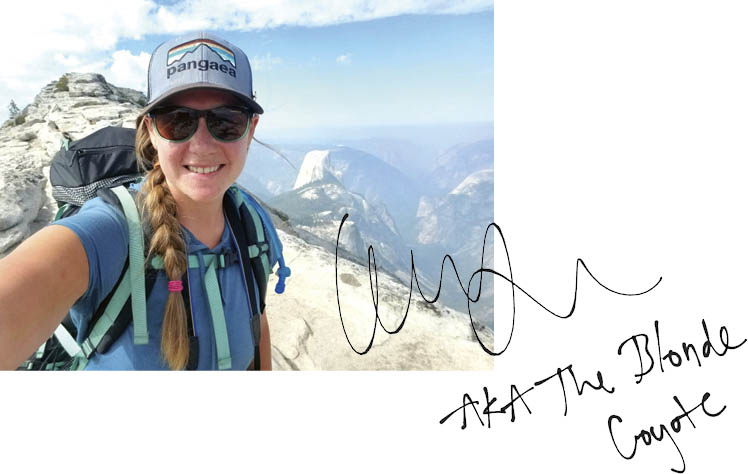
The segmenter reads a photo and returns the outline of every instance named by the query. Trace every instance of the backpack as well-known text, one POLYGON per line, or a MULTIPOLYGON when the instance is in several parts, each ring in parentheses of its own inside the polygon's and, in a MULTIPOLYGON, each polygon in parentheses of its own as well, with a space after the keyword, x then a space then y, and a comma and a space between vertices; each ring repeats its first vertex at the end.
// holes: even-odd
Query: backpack
MULTIPOLYGON (((129 240, 129 255, 114 288, 102 301, 86 327, 82 327, 79 334, 68 313, 54 333, 19 369, 32 370, 82 370, 93 355, 106 353, 129 325, 133 324, 135 344, 148 343, 146 301, 155 283, 157 273, 163 270, 163 260, 155 256, 145 267, 144 262, 149 236, 148 225, 144 233, 130 185, 144 178, 137 168, 134 147, 135 129, 107 127, 76 141, 66 138, 51 162, 50 175, 53 196, 59 208, 54 221, 75 214, 85 202, 97 196, 110 204, 121 208, 127 221, 129 240)), ((254 369, 259 370, 260 316, 264 310, 267 281, 274 265, 278 263, 276 293, 283 293, 290 270, 285 264, 280 240, 268 214, 249 192, 234 184, 224 196, 224 208, 235 247, 240 250, 220 254, 188 255, 189 268, 206 267, 206 285, 213 322, 220 369, 232 368, 221 297, 215 277, 216 267, 240 264, 251 311, 251 325, 254 341, 254 369)), ((185 271, 182 294, 188 316, 188 329, 190 333, 190 354, 187 370, 196 369, 200 346, 192 326, 189 277, 185 271)))

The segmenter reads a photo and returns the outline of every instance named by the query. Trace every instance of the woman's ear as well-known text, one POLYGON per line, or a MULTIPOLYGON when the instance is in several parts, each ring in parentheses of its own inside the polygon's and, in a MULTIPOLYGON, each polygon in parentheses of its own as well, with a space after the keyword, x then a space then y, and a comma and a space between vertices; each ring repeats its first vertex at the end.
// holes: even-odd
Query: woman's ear
POLYGON ((256 114, 254 114, 250 122, 250 128, 248 134, 247 148, 245 151, 245 155, 248 153, 254 134, 257 125, 259 120, 259 116, 256 114))
POLYGON ((251 119, 249 135, 250 135, 250 141, 254 133, 259 120, 259 115, 255 113, 251 119))
POLYGON ((157 137, 153 125, 153 123, 150 116, 146 115, 142 118, 145 122, 146 127, 149 134, 150 140, 152 145, 155 149, 155 145, 157 137))

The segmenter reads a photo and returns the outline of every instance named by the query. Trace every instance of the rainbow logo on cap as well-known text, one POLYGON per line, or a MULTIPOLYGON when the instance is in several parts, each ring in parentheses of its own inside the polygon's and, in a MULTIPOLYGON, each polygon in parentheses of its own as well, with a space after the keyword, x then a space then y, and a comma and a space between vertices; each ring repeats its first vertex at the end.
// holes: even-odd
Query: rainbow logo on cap
POLYGON ((234 53, 224 46, 214 41, 207 39, 199 39, 182 44, 170 49, 167 55, 167 66, 169 66, 176 62, 181 61, 186 54, 193 52, 202 45, 207 47, 220 56, 223 60, 229 62, 234 68, 236 66, 234 53))

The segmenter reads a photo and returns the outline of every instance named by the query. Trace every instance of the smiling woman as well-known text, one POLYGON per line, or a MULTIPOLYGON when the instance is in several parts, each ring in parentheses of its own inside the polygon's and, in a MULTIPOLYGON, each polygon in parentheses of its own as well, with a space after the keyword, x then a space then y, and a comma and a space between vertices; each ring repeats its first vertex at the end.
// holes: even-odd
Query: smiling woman
POLYGON ((138 164, 145 175, 128 189, 101 190, 98 197, 87 200, 75 215, 58 220, 26 241, 0 263, 0 309, 0 368, 15 368, 50 335, 68 309, 81 352, 73 356, 73 367, 91 369, 271 369, 269 330, 264 305, 267 278, 278 255, 264 239, 275 231, 255 201, 233 186, 244 165, 262 108, 254 101, 250 64, 243 51, 215 35, 200 33, 166 41, 153 52, 148 72, 148 103, 137 119, 134 146, 138 164), (110 309, 119 300, 119 310, 110 309))
MULTIPOLYGON (((144 117, 144 124, 140 124, 140 140, 144 145, 143 153, 147 153, 146 141, 150 141, 156 153, 158 163, 176 203, 181 222, 210 247, 218 243, 223 225, 223 217, 220 211, 224 193, 236 180, 243 169, 249 147, 258 119, 255 114, 250 116, 247 109, 235 107, 236 97, 225 91, 206 89, 197 89, 177 93, 169 101, 171 106, 156 109, 144 117), (149 133, 147 139, 142 131, 144 125, 149 133)), ((150 159, 142 165, 151 166, 150 159)))

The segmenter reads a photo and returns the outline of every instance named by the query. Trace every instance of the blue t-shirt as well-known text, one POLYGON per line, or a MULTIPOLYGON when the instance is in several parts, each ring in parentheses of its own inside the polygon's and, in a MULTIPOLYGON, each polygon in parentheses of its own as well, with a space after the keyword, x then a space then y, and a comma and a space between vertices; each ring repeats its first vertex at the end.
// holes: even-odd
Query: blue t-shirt
MULTIPOLYGON (((70 310, 71 318, 78 330, 80 343, 95 310, 114 287, 128 258, 129 239, 126 220, 122 211, 98 198, 86 202, 77 214, 52 223, 70 228, 80 238, 88 258, 89 268, 89 284, 87 289, 70 310)), ((134 345, 132 322, 105 354, 94 354, 85 368, 94 370, 167 370, 168 366, 162 358, 160 348, 163 317, 168 292, 166 272, 160 271, 147 301, 148 344, 134 345)), ((245 370, 253 359, 254 353, 253 338, 250 323, 251 313, 239 262, 216 270, 227 328, 233 370, 245 370)), ((212 319, 204 283, 205 278, 200 268, 189 268, 189 274, 194 330, 199 342, 198 370, 218 370, 218 361, 212 319)), ((188 229, 182 227, 188 254, 221 253, 235 249, 227 221, 219 245, 210 249, 196 238, 188 229)), ((247 281, 250 289, 254 283, 247 281)))

